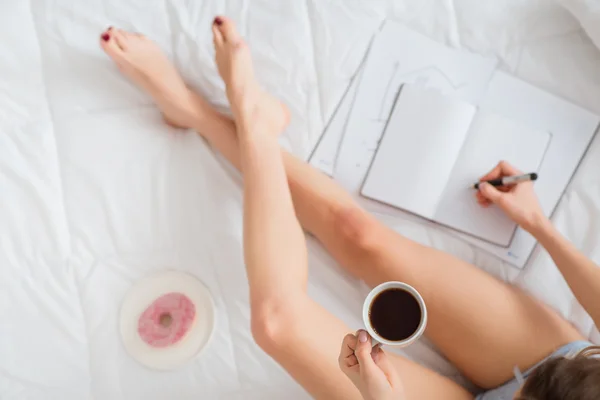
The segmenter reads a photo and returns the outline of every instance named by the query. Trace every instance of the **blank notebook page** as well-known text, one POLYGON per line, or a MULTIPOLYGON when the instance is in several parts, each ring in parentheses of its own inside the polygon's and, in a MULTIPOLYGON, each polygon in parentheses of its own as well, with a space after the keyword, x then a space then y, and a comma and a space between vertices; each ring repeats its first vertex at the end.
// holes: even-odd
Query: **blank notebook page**
POLYGON ((362 190, 363 195, 430 219, 434 218, 438 204, 459 154, 476 110, 472 105, 441 96, 438 92, 421 88, 411 85, 403 85, 387 125, 382 139, 362 190))
POLYGON ((508 246, 517 227, 498 207, 482 208, 477 203, 471 185, 496 165, 499 160, 504 160, 526 173, 538 171, 551 138, 548 132, 535 130, 499 115, 479 110, 471 125, 468 137, 455 164, 434 216, 435 221, 461 231, 502 246, 508 246))
POLYGON ((496 114, 480 110, 469 104, 443 96, 439 92, 425 89, 412 85, 403 85, 362 190, 363 196, 394 206, 487 241, 505 247, 509 245, 516 228, 514 223, 495 207, 484 209, 476 203, 475 190, 470 187, 501 160, 505 160, 527 173, 537 171, 551 139, 549 132, 534 130, 517 122, 496 114))

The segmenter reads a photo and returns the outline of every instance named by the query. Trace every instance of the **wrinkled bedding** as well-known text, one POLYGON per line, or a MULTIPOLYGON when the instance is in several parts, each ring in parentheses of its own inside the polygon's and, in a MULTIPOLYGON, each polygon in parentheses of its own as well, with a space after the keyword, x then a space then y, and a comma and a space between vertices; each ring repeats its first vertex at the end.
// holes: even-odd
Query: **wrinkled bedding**
MULTIPOLYGON (((293 120, 281 143, 300 157, 307 157, 360 62, 371 38, 385 18, 394 19, 442 43, 499 58, 503 70, 600 114, 600 53, 575 17, 558 3, 546 0, 502 0, 487 2, 473 0, 277 1, 195 1, 99 0, 85 3, 73 0, 0 1, 0 321, 0 399, 7 399, 303 399, 309 396, 253 343, 249 328, 248 292, 242 257, 241 179, 200 137, 165 126, 150 99, 124 79, 98 46, 98 35, 108 24, 142 32, 155 39, 176 63, 192 86, 201 91, 217 106, 227 106, 214 63, 209 26, 216 12, 235 18, 252 48, 260 81, 289 105, 293 120), (189 271, 204 281, 216 301, 216 333, 203 355, 182 368, 166 373, 147 370, 126 355, 118 335, 118 311, 128 287, 146 274, 167 268, 189 271)), ((518 284, 556 309, 592 340, 600 340, 589 317, 578 304, 546 253, 538 250, 525 270, 514 269, 452 236, 414 222, 382 219, 397 231, 419 241, 450 252, 506 280, 518 284)), ((559 229, 596 262, 600 262, 600 139, 596 138, 553 218, 559 229)), ((360 305, 367 288, 343 272, 318 244, 310 239, 310 294, 355 329, 360 326, 360 305)), ((408 349, 406 355, 462 382, 459 374, 426 340, 408 349)))

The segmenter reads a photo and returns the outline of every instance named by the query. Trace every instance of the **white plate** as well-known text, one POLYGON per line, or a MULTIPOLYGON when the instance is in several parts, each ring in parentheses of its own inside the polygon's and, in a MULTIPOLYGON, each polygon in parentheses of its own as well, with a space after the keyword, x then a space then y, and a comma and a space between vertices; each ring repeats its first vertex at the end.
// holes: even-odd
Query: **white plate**
POLYGON ((120 329, 122 341, 127 351, 133 358, 146 367, 157 370, 170 370, 180 366, 197 356, 207 345, 212 335, 215 324, 214 302, 210 293, 205 285, 194 276, 190 274, 171 270, 153 274, 141 280, 134 285, 127 294, 121 307, 120 318, 120 329), (157 299, 163 295, 172 292, 184 294, 194 304, 196 313, 194 325, 182 340, 168 347, 156 348, 149 345, 138 335, 138 321, 141 314, 157 299))

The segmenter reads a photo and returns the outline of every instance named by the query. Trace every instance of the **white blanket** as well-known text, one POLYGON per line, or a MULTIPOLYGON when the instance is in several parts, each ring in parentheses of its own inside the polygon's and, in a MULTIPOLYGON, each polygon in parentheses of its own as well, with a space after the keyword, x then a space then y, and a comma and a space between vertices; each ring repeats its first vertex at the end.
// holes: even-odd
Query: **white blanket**
POLYGON ((596 46, 600 47, 600 3, 594 0, 558 0, 561 4, 567 8, 579 21, 596 46))
MULTIPOLYGON (((189 81, 218 105, 226 102, 212 57, 210 23, 217 12, 234 17, 251 46, 260 82, 288 103, 294 119, 281 142, 301 158, 308 154, 357 67, 372 36, 384 18, 391 18, 446 44, 498 57, 505 69, 523 79, 600 113, 600 53, 566 9, 545 0, 382 0, 357 2, 256 0, 251 2, 112 0, 86 2, 71 0, 0 1, 0 321, 0 399, 224 399, 307 398, 305 392, 253 344, 249 328, 248 294, 241 249, 241 197, 239 177, 194 133, 183 133, 164 126, 150 98, 128 83, 98 47, 99 35, 109 24, 146 33, 158 42, 174 59, 189 81), (208 285, 217 303, 217 331, 203 355, 181 369, 167 373, 148 371, 127 356, 120 342, 117 326, 119 306, 130 285, 148 273, 169 267, 194 273, 208 285)), ((451 236, 415 223, 393 221, 394 228, 411 238, 451 252, 529 290, 574 323, 587 336, 600 339, 589 318, 575 300, 547 255, 540 251, 524 271, 514 270, 451 236)), ((596 261, 600 262, 600 142, 597 138, 553 219, 561 231, 596 261)), ((360 327, 360 305, 366 288, 343 272, 318 245, 310 241, 310 294, 354 328, 360 327)), ((457 379, 457 372, 424 341, 406 351, 411 357, 457 379)))

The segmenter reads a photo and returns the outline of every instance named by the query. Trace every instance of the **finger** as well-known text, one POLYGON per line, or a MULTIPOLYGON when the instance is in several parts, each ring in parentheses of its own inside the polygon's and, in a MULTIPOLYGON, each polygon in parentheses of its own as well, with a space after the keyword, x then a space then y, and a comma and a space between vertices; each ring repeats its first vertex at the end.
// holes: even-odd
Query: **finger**
POLYGON ((499 162, 490 172, 480 178, 480 182, 499 178, 502 176, 502 168, 499 162))
POLYGON ((481 207, 486 208, 490 207, 492 204, 491 202, 487 201, 483 201, 478 203, 481 207))
POLYGON ((506 161, 501 161, 499 164, 500 167, 504 176, 508 176, 521 175, 522 173, 523 172, 516 168, 506 161))
POLYGON ((358 336, 358 341, 356 347, 355 354, 361 369, 361 373, 366 379, 370 379, 374 378, 379 371, 377 366, 373 360, 372 356, 371 356, 373 349, 370 336, 365 330, 360 330, 358 336))
POLYGON ((482 191, 478 190, 475 196, 477 201, 479 205, 485 208, 489 207, 492 203, 486 198, 484 196, 481 192, 482 191))
MULTIPOLYGON (((482 204, 485 203, 489 203, 489 201, 481 192, 481 190, 477 190, 475 194, 476 200, 477 198, 478 203, 482 204)), ((496 190, 497 190, 503 193, 507 193, 511 192, 519 186, 515 185, 511 187, 503 186, 495 186, 496 190)))
POLYGON ((477 190, 475 194, 475 196, 477 200, 479 203, 486 202, 487 200, 480 191, 481 190, 477 190))
POLYGON ((485 207, 490 205, 492 204, 489 200, 485 199, 481 199, 483 200, 478 200, 478 204, 485 207))
POLYGON ((489 173, 480 178, 480 181, 484 181, 489 180, 496 179, 507 176, 513 176, 522 174, 522 172, 513 166, 509 163, 505 161, 500 161, 489 173))
POLYGON ((374 352, 374 361, 377 366, 381 369, 388 379, 392 384, 396 382, 399 378, 396 370, 390 358, 380 347, 374 352))
POLYGON ((479 185, 479 190, 481 194, 482 194, 484 198, 493 203, 497 203, 501 199, 504 194, 496 189, 496 188, 488 183, 483 183, 479 185))
POLYGON ((478 205, 484 208, 487 208, 493 204, 489 200, 485 199, 487 200, 483 200, 479 201, 478 199, 478 205))
POLYGON ((356 347, 357 342, 357 338, 354 334, 349 334, 344 337, 341 348, 340 353, 339 359, 341 365, 347 357, 354 356, 354 352, 356 347))
POLYGON ((372 361, 371 356, 372 349, 371 343, 371 339, 368 333, 364 330, 359 330, 357 333, 357 338, 356 347, 354 353, 361 364, 370 360, 372 361))
POLYGON ((348 368, 354 367, 355 366, 359 364, 357 357, 354 355, 352 355, 344 359, 344 365, 348 368))
POLYGON ((384 353, 379 344, 375 346, 374 345, 371 352, 371 356, 374 362, 377 363, 377 361, 381 358, 384 353))

